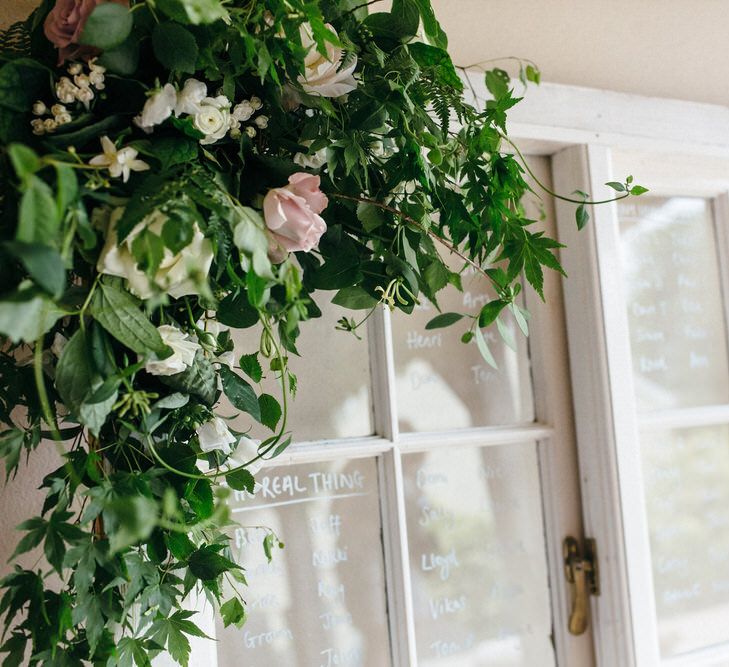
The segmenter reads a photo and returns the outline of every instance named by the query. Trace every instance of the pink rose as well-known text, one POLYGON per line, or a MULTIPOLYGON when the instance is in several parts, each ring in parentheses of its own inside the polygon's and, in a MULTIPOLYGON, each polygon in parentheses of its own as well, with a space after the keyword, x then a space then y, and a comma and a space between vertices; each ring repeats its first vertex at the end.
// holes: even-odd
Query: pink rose
POLYGON ((328 199, 320 189, 320 176, 299 172, 289 176, 289 185, 269 190, 264 199, 263 208, 265 222, 271 234, 273 243, 269 253, 272 261, 282 261, 285 257, 285 252, 300 251, 308 252, 317 247, 320 239, 327 228, 325 221, 319 215, 328 204, 328 199))
MULTIPOLYGON (((59 49, 59 65, 66 60, 93 55, 99 51, 90 47, 77 44, 87 20, 94 8, 106 0, 57 0, 55 5, 46 18, 44 25, 45 36, 59 49)), ((128 0, 109 0, 126 7, 130 6, 128 0)))

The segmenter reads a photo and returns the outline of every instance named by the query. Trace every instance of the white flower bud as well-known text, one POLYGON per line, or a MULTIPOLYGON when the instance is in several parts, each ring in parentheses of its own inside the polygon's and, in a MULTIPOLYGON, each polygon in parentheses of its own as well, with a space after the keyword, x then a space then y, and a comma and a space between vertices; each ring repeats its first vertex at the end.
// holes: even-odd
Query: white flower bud
POLYGON ((90 103, 94 98, 94 94, 92 90, 87 87, 82 88, 77 88, 76 98, 79 102, 83 103, 87 110, 89 107, 90 103))
POLYGON ((245 129, 246 134, 249 138, 253 138, 255 137, 257 133, 255 128, 251 126, 247 126, 245 129))
POLYGON ((37 116, 43 116, 47 111, 47 107, 44 102, 39 100, 34 103, 32 109, 33 114, 37 116))
POLYGON ((63 105, 61 104, 55 104, 51 107, 50 111, 52 115, 57 116, 59 115, 67 112, 67 108, 63 105))
POLYGON ((237 139, 241 137, 242 135, 241 131, 239 127, 231 127, 229 134, 232 139, 237 139))
POLYGON ((68 123, 72 121, 72 116, 68 112, 64 112, 55 116, 54 118, 57 124, 60 125, 68 123))
POLYGON ((263 129, 267 128, 268 124, 268 117, 264 115, 262 115, 255 118, 254 122, 257 127, 261 129, 263 129))
POLYGON ((45 134, 45 130, 44 121, 40 119, 35 119, 31 121, 31 125, 33 134, 39 136, 45 134))
POLYGON ((105 77, 103 72, 92 70, 88 76, 89 81, 91 85, 95 87, 97 90, 101 90, 105 88, 105 77))
POLYGON ((243 101, 234 107, 231 114, 234 119, 240 122, 244 122, 250 119, 254 112, 253 108, 249 101, 243 101))
POLYGON ((90 80, 88 76, 84 74, 81 74, 74 76, 74 82, 78 87, 82 88, 86 88, 90 87, 90 80))
POLYGON ((45 131, 50 133, 54 131, 57 128, 58 124, 54 119, 50 119, 43 120, 43 124, 45 131))
POLYGON ((249 102, 254 111, 256 111, 262 108, 262 102, 259 97, 254 96, 252 97, 251 97, 249 102))
POLYGON ((81 74, 83 72, 83 68, 81 64, 79 63, 72 63, 68 68, 68 73, 74 76, 81 74))
POLYGON ((56 96, 62 103, 69 104, 76 102, 78 89, 68 77, 62 77, 56 85, 56 96))

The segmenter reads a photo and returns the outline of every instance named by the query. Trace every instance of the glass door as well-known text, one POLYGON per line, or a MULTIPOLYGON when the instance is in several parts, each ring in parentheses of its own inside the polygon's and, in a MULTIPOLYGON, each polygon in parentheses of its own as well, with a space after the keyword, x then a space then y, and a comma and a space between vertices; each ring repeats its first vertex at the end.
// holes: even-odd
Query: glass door
MULTIPOLYGON (((201 642, 200 664, 234 667, 241 664, 257 667, 388 667, 588 667, 593 663, 590 633, 577 637, 567 634, 568 592, 563 578, 561 543, 565 533, 580 535, 580 510, 559 277, 547 276, 548 307, 531 293, 524 304, 532 313, 530 339, 524 339, 512 318, 504 318, 499 332, 484 332, 497 366, 488 366, 474 344, 463 344, 457 329, 426 330, 425 325, 438 312, 433 304, 422 302, 412 317, 378 311, 363 341, 333 329, 339 314, 334 306, 325 307, 323 319, 303 325, 303 358, 292 361, 305 402, 294 402, 292 430, 300 441, 259 473, 256 494, 234 493, 230 510, 239 524, 232 532, 233 555, 245 569, 249 620, 242 629, 227 628, 216 618, 211 629, 218 642, 213 657, 201 642), (286 545, 268 560, 261 543, 271 528, 286 545)), ((464 291, 441 291, 439 305, 443 311, 476 312, 492 296, 483 278, 463 273, 464 291)), ((553 212, 536 201, 528 203, 534 216, 542 215, 549 234, 554 223, 553 212)), ((549 181, 549 160, 534 157, 532 167, 549 181)), ((252 350, 255 332, 236 341, 241 354, 252 350)))
MULTIPOLYGON (((600 312, 586 313, 579 295, 568 287, 568 308, 576 339, 587 333, 576 318, 594 317, 603 327, 603 339, 592 347, 597 356, 605 355, 606 373, 588 378, 583 370, 574 373, 576 393, 603 391, 609 400, 607 433, 612 440, 589 444, 583 422, 596 420, 597 400, 576 402, 576 419, 586 439, 580 443, 580 454, 592 459, 598 446, 614 451, 614 480, 619 493, 599 498, 586 494, 586 504, 607 536, 610 525, 600 522, 600 511, 618 509, 621 556, 617 553, 613 570, 603 572, 619 590, 621 565, 625 572, 623 597, 630 598, 623 631, 630 649, 630 663, 643 667, 662 665, 729 665, 729 358, 727 350, 727 277, 729 273, 727 246, 729 164, 714 160, 590 149, 564 155, 558 167, 566 173, 586 166, 594 185, 608 172, 617 180, 630 172, 652 189, 650 194, 596 212, 592 235, 577 252, 586 252, 587 261, 572 269, 594 277, 600 312), (585 387, 588 381, 598 386, 597 390, 585 387)), ((597 611, 599 633, 616 636, 607 610, 597 611)), ((581 344, 572 345, 573 364, 580 364, 581 344)), ((588 484, 601 473, 586 466, 588 484)), ((603 469, 603 484, 610 482, 610 466, 603 469)), ((566 215, 559 228, 570 235, 566 215)), ((605 653, 599 664, 613 665, 605 653)))

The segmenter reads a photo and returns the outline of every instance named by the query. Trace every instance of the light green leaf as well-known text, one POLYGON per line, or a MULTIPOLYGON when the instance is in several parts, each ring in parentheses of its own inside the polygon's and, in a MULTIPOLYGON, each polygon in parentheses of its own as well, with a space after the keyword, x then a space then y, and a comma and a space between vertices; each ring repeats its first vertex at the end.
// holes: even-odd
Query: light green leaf
POLYGON ((6 336, 16 343, 21 341, 32 343, 50 330, 58 320, 66 314, 64 310, 60 309, 46 294, 34 288, 25 288, 13 295, 10 299, 0 302, 0 333, 6 336))
POLYGON ((513 315, 516 321, 524 336, 529 336, 529 331, 528 322, 529 312, 516 304, 511 304, 509 308, 513 315))
POLYGON ((238 598, 234 597, 227 601, 220 607, 220 611, 225 627, 232 625, 241 628, 245 623, 247 619, 246 611, 238 598))
POLYGON ((356 214, 358 219, 362 224, 365 231, 370 232, 385 224, 386 218, 383 209, 368 202, 360 202, 357 206, 357 210, 356 214))
POLYGON ((39 170, 41 166, 40 160, 36 153, 30 148, 22 144, 14 143, 9 146, 7 151, 16 173, 19 179, 24 181, 39 170))
POLYGON ((60 224, 60 220, 56 203, 52 190, 46 183, 36 176, 32 175, 28 177, 20 204, 16 237, 17 241, 28 242, 51 243, 56 239, 60 224))
POLYGON ((481 355, 486 362, 495 369, 499 368, 491 352, 480 328, 476 326, 475 334, 477 346, 481 355))
POLYGON ((146 540, 151 534, 157 524, 158 516, 158 505, 153 499, 140 495, 114 498, 104 506, 103 515, 110 541, 109 545, 112 553, 116 553, 132 545, 146 540))
POLYGON ((58 297, 63 292, 66 282, 66 274, 63 260, 56 249, 40 243, 27 243, 19 241, 5 243, 5 247, 21 262, 32 278, 38 285, 53 296, 58 297))

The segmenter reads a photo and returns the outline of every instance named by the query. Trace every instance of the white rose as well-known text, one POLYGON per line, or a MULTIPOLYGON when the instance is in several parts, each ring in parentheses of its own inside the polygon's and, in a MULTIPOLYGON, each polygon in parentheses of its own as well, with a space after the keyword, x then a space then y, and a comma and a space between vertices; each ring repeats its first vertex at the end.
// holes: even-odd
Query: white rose
POLYGON ((230 101, 224 96, 219 96, 215 98, 205 98, 200 107, 200 111, 193 116, 193 126, 206 136, 200 140, 201 144, 205 145, 214 143, 224 137, 230 128, 230 101))
POLYGON ((174 298, 186 295, 200 294, 192 275, 207 275, 213 260, 213 253, 211 241, 205 238, 196 223, 193 227, 193 237, 190 243, 175 255, 167 247, 160 265, 152 281, 144 272, 138 269, 137 262, 132 253, 131 246, 135 238, 146 228, 159 236, 168 218, 164 213, 154 212, 148 216, 134 228, 121 244, 117 245, 116 225, 124 213, 124 208, 116 208, 110 218, 105 245, 97 263, 97 270, 101 273, 122 277, 126 279, 132 292, 141 298, 146 299, 152 296, 154 285, 174 298))
POLYGON ((173 85, 168 83, 158 91, 149 96, 142 110, 141 114, 134 118, 134 123, 139 127, 146 132, 150 132, 154 126, 161 124, 171 116, 177 102, 177 93, 173 85))
MULTIPOLYGON (((294 162, 302 167, 315 170, 320 168, 326 164, 327 159, 326 148, 323 148, 312 154, 299 152, 294 155, 293 160, 294 162)), ((302 144, 308 146, 312 145, 312 141, 303 141, 302 144)))
POLYGON ((257 456, 261 441, 252 439, 245 436, 241 436, 236 447, 235 452, 230 461, 231 466, 236 467, 246 464, 246 468, 253 476, 262 468, 264 461, 257 456))
POLYGON ((200 447, 203 452, 210 452, 214 450, 219 450, 226 454, 230 454, 232 450, 230 446, 236 442, 236 438, 229 430, 224 420, 219 417, 214 417, 211 421, 207 422, 196 429, 200 447))
MULTIPOLYGON (((357 83, 353 76, 357 63, 357 58, 351 55, 349 65, 340 70, 340 65, 344 56, 344 52, 342 48, 326 42, 326 56, 322 55, 317 49, 309 24, 302 24, 300 31, 302 45, 308 52, 304 62, 306 72, 298 77, 298 81, 306 92, 312 95, 335 98, 346 94, 356 89, 357 83)), ((336 35, 336 32, 331 25, 327 24, 327 28, 336 35)))
POLYGON ((163 359, 153 357, 147 360, 144 367, 147 372, 153 375, 164 376, 173 375, 182 372, 193 364, 196 353, 200 348, 199 344, 191 339, 188 334, 171 325, 161 325, 157 329, 164 343, 172 349, 172 355, 163 359))
POLYGON ((186 80, 182 90, 177 95, 174 110, 175 115, 179 116, 183 114, 193 115, 199 112, 203 100, 207 98, 207 88, 206 84, 194 78, 191 78, 186 80))

